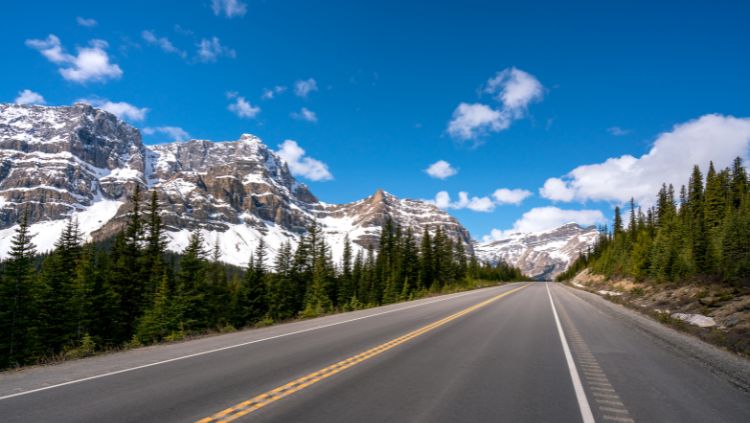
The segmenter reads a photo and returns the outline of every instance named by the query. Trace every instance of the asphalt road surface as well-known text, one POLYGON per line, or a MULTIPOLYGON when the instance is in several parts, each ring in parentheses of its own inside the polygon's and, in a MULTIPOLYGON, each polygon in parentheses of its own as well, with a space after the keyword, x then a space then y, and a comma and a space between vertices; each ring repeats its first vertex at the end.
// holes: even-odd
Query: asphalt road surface
POLYGON ((172 345, 151 347, 60 364, 0 374, 0 422, 205 422, 228 421, 289 422, 633 422, 750 422, 750 396, 745 375, 750 374, 748 361, 720 351, 592 295, 552 283, 514 283, 496 287, 212 337, 172 345))

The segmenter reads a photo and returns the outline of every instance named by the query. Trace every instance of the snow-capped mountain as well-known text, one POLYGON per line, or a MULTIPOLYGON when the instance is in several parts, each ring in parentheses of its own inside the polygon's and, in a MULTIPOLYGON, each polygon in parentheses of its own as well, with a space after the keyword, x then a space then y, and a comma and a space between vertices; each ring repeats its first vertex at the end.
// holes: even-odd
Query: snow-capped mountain
POLYGON ((285 162, 256 137, 245 133, 236 141, 216 142, 201 140, 144 146, 139 131, 111 114, 84 104, 56 107, 0 104, 0 258, 7 253, 15 224, 28 206, 35 242, 40 251, 50 250, 69 217, 76 217, 85 236, 95 239, 106 239, 121 229, 126 222, 130 206, 127 200, 137 186, 157 192, 163 220, 167 226, 170 250, 182 251, 192 230, 200 230, 208 243, 220 245, 223 261, 244 266, 261 237, 266 241, 272 257, 285 241, 296 243, 307 227, 316 222, 321 225, 336 258, 340 256, 345 235, 359 248, 377 244, 380 228, 388 217, 403 227, 410 227, 418 238, 426 227, 433 232, 438 226, 455 239, 463 242, 471 252, 470 234, 457 220, 435 206, 422 201, 397 198, 381 190, 362 200, 340 205, 323 203, 292 176, 285 162))
POLYGON ((518 267, 528 276, 541 280, 550 280, 566 269, 569 264, 595 243, 599 233, 595 227, 582 227, 575 223, 569 223, 554 229, 532 233, 517 233, 500 240, 477 244, 475 248, 475 253, 480 260, 491 262, 503 261, 518 267))

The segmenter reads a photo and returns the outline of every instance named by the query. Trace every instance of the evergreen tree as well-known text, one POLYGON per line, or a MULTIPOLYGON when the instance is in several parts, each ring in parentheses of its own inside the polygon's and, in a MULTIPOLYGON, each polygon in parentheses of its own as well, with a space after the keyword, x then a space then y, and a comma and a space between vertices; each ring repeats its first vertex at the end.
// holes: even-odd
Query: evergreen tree
POLYGON ((9 254, 9 258, 5 263, 5 270, 2 281, 0 296, 2 303, 0 309, 0 348, 4 352, 5 361, 2 366, 15 366, 25 364, 35 355, 37 346, 35 314, 36 305, 35 303, 33 258, 36 252, 29 229, 29 213, 26 207, 19 224, 12 239, 9 254))

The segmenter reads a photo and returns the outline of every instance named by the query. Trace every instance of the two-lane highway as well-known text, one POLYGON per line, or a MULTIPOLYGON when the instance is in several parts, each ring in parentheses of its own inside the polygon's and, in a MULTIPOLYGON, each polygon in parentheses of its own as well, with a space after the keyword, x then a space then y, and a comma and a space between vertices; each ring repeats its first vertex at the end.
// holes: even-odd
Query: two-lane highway
POLYGON ((750 395, 678 350, 660 342, 612 310, 612 305, 595 303, 569 288, 549 283, 516 283, 496 287, 216 337, 93 358, 42 369, 0 374, 0 420, 4 422, 157 421, 200 421, 367 422, 602 421, 750 422, 750 395))

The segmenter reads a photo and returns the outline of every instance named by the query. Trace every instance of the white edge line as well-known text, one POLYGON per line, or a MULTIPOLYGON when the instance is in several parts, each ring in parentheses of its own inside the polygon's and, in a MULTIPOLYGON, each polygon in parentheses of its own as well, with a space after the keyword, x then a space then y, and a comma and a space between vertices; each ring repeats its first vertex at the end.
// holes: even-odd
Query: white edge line
POLYGON ((48 390, 79 383, 133 371, 164 364, 214 353, 262 342, 317 330, 370 318, 432 304, 444 301, 459 298, 471 294, 475 294, 479 290, 473 290, 455 295, 417 304, 413 304, 405 307, 389 310, 355 318, 299 330, 241 343, 213 349, 138 366, 105 373, 65 382, 3 396, 0 396, 0 401, 12 398, 48 390))
POLYGON ((561 324, 556 310, 549 287, 549 282, 545 282, 545 284, 556 324, 570 374, 581 414, 583 423, 596 423, 587 398, 584 390, 570 350, 561 324))

